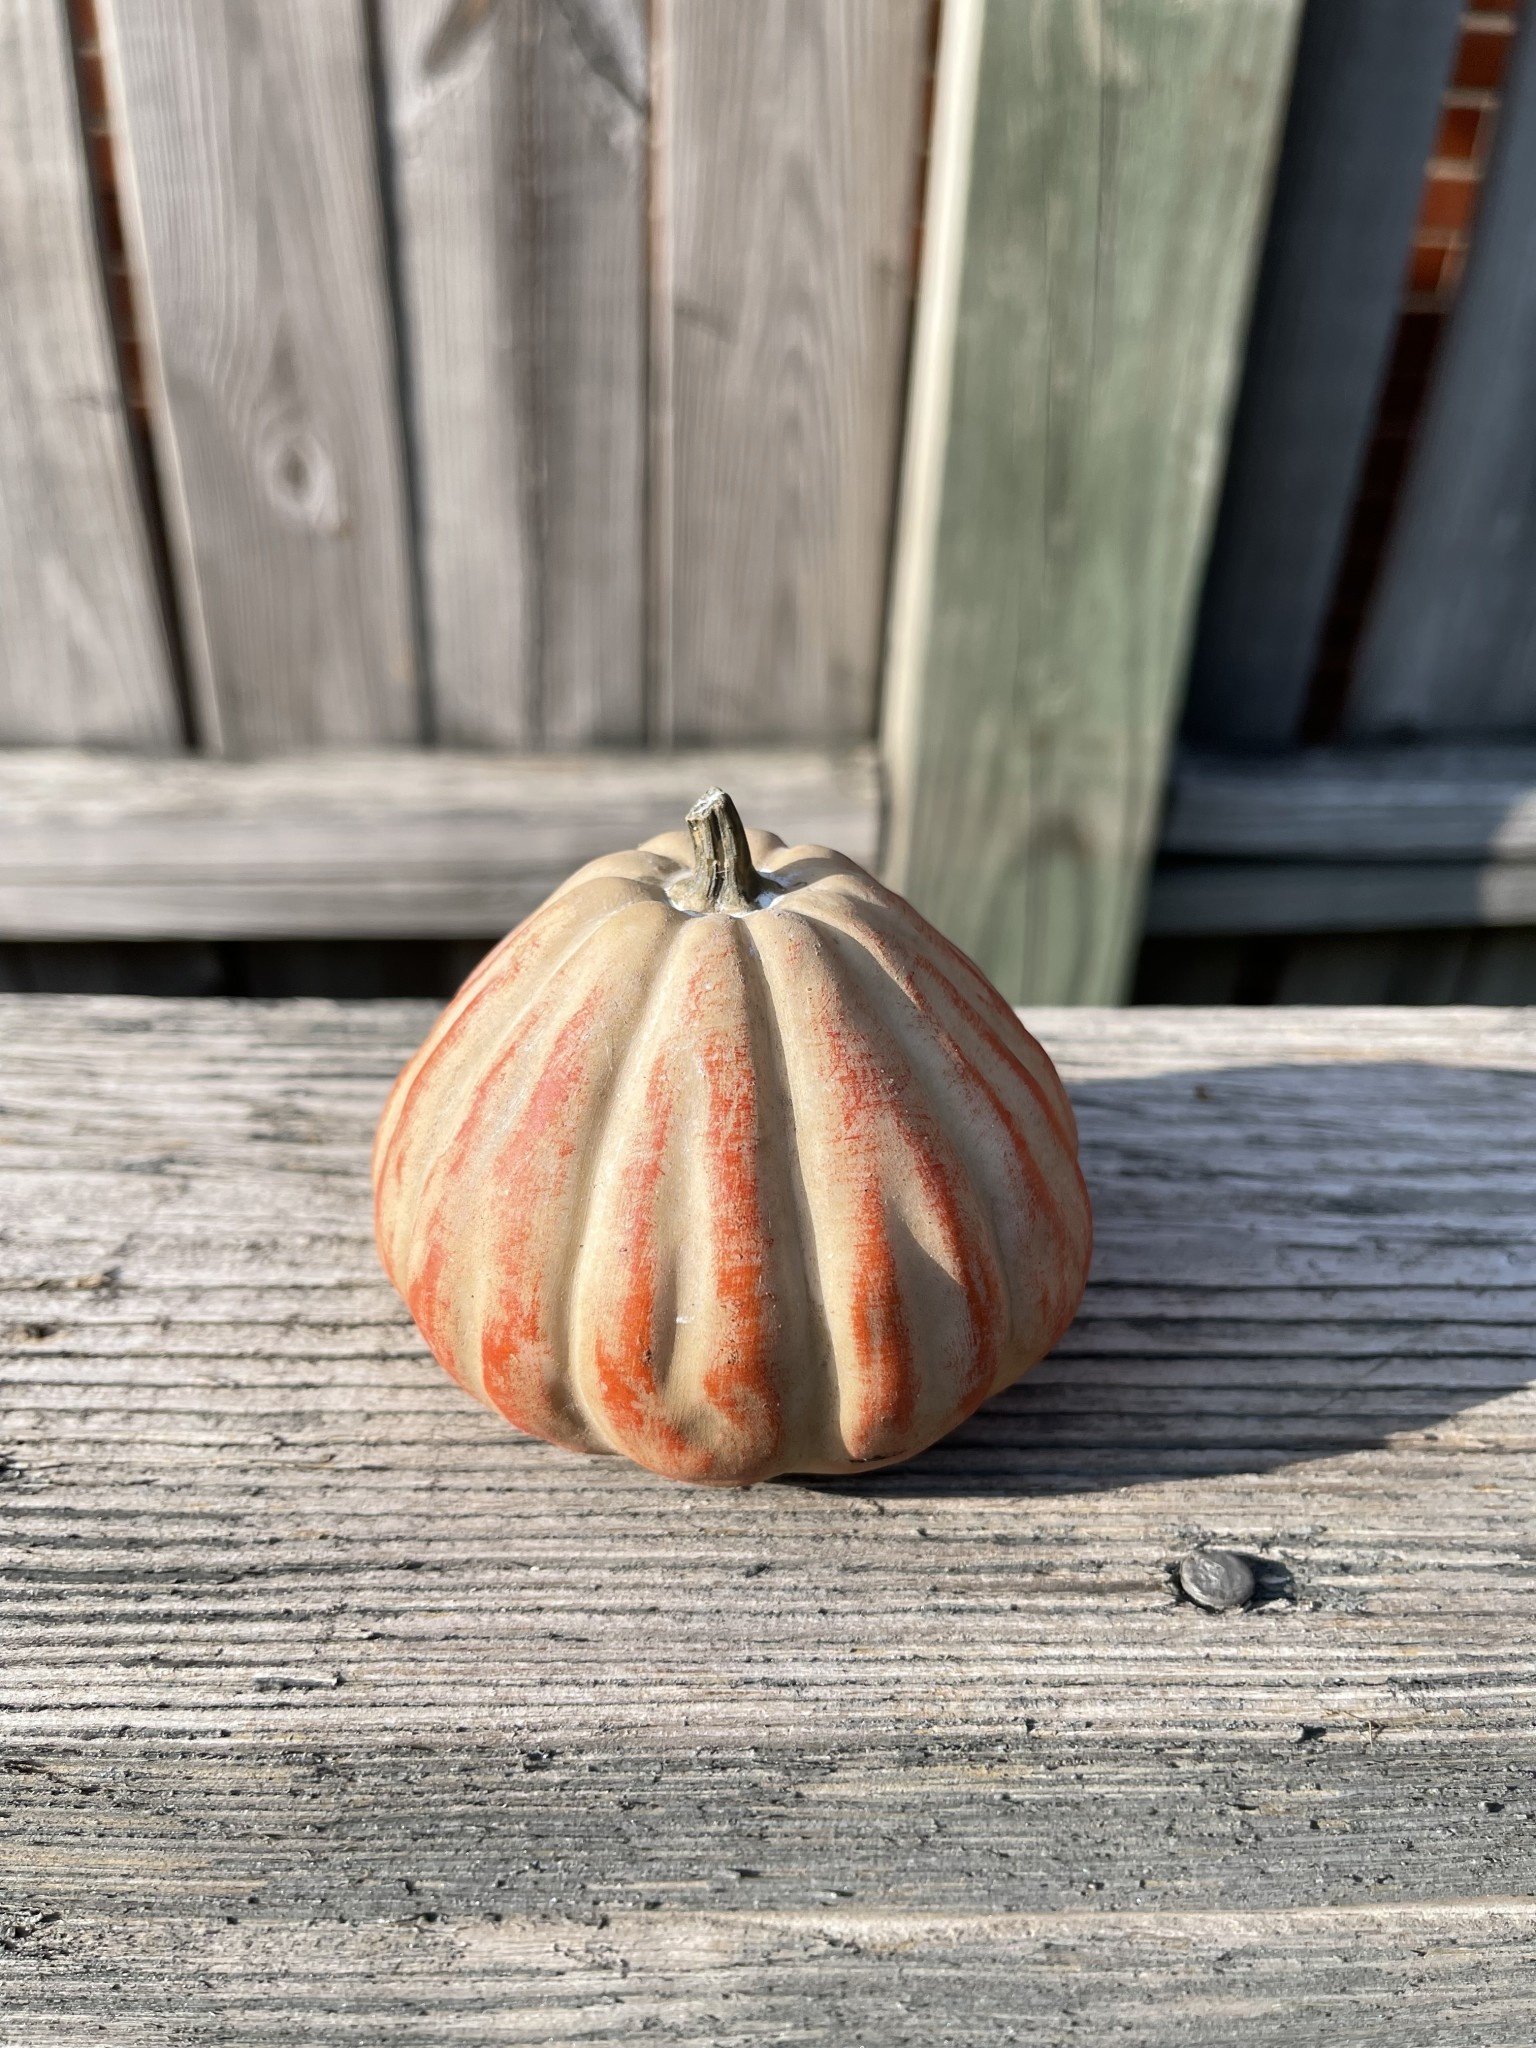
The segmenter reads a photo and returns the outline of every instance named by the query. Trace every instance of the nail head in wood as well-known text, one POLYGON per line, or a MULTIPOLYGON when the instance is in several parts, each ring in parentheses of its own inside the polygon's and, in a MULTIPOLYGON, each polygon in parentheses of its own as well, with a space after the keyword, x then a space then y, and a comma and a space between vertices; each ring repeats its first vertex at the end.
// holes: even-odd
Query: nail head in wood
POLYGON ((1256 1589, 1254 1573, 1248 1562, 1236 1552, 1217 1548, 1200 1548, 1189 1553, 1178 1566, 1178 1582, 1189 1599, 1210 1610, 1223 1611, 1246 1605, 1252 1600, 1256 1589))

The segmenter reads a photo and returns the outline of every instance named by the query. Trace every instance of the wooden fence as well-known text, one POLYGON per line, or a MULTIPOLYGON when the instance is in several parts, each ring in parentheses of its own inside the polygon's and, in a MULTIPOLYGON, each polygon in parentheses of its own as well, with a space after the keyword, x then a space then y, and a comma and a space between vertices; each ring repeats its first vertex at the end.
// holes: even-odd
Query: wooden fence
POLYGON ((1149 929, 1187 948, 1280 928, 1426 921, 1536 921, 1507 801, 1524 771, 1441 748, 1444 733, 1531 731, 1532 263, 1533 37, 1516 64, 1471 267, 1336 748, 1289 758, 1374 411, 1422 170, 1459 23, 1459 0, 1342 0, 1309 10, 1285 0, 411 0, 0 0, 0 936, 10 941, 491 936, 580 858, 665 824, 705 782, 728 776, 750 815, 875 860, 1020 997, 1092 1000, 1124 992, 1137 951, 1186 673, 1193 755, 1176 774, 1149 929), (1414 786, 1462 803, 1452 832, 1418 825, 1390 792, 1414 786), (1401 783, 1379 740, 1416 737, 1401 783))
POLYGON ((1182 758, 1173 778, 1147 920, 1154 957, 1145 992, 1220 1001, 1238 993, 1283 1000, 1536 1001, 1536 370, 1536 34, 1527 10, 1504 5, 1467 12, 1458 0, 1354 0, 1308 10, 1222 497, 1191 664, 1182 758), (1453 291, 1433 259, 1440 241, 1466 270, 1453 291), (1366 576, 1349 559, 1364 514, 1372 566, 1366 576), (1406 414, 1392 386, 1405 380, 1423 396, 1406 414), (1416 212, 1428 230, 1417 253, 1409 266, 1416 212))

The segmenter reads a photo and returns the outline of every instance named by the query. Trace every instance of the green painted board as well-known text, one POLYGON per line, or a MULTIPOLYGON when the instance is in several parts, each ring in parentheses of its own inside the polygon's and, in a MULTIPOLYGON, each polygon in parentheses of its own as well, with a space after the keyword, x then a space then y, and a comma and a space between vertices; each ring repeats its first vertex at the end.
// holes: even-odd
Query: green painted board
POLYGON ((1111 1001, 1125 993, 1232 402, 1293 57, 1300 0, 952 0, 944 15, 925 249, 892 612, 885 731, 891 807, 885 865, 892 880, 984 965, 1015 1001, 1111 1001))

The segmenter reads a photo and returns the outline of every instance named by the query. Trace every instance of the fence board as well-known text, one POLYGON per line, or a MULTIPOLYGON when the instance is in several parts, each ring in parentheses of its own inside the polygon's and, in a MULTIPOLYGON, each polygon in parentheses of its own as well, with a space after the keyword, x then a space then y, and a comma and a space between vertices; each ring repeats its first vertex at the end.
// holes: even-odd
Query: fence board
POLYGON ((741 753, 591 753, 516 757, 402 750, 288 757, 252 763, 181 760, 149 764, 41 750, 0 757, 0 937, 417 935, 474 937, 508 928, 584 861, 676 826, 699 793, 717 781, 730 788, 749 823, 775 831, 787 841, 832 844, 864 864, 873 863, 878 827, 878 782, 871 748, 839 751, 755 748, 741 753))
POLYGON ((0 621, 0 742, 75 742, 154 749, 178 746, 182 730, 105 301, 63 0, 36 0, 36 4, 0 8, 0 621))
POLYGON ((1297 733, 1394 327, 1423 176, 1461 16, 1461 0, 1353 0, 1307 9, 1299 40, 1295 78, 1219 516, 1216 522, 1191 670, 1185 729, 1205 742, 1284 747, 1297 733))
POLYGON ((1161 846, 1162 858, 1210 857, 1251 861, 1536 861, 1536 747, 1471 747, 1417 744, 1382 748, 1310 748, 1276 759, 1182 753, 1170 778, 1161 846))
POLYGON ((1446 732, 1487 735, 1536 730, 1536 343, 1536 30, 1528 13, 1510 64, 1494 153, 1466 274, 1345 713, 1345 730, 1357 737, 1446 732))
MULTIPOLYGON (((1064 0, 1024 10, 992 1, 969 80, 941 54, 939 125, 976 92, 970 150, 935 135, 935 173, 969 181, 953 308, 925 304, 919 337, 890 676, 891 867, 896 880, 1015 997, 1101 1001, 1122 992, 1131 962, 1171 723, 1221 454, 1299 8, 1294 0, 1193 0, 1179 8, 1138 0, 1088 10, 1064 0)), ((960 47, 983 0, 955 0, 944 15, 946 48, 960 47)), ((925 240, 925 298, 952 258, 931 233, 925 240)))
POLYGON ((1536 925, 1536 863, 1525 861, 1351 861, 1170 862, 1158 865, 1149 894, 1145 928, 1152 936, 1185 935, 1296 934, 1344 931, 1363 933, 1503 925, 1536 925))
POLYGON ((447 743, 568 746, 644 737, 643 535, 645 411, 646 32, 642 0, 605 0, 568 11, 551 0, 507 0, 495 9, 435 0, 384 0, 381 21, 414 434, 434 732, 447 743))
POLYGON ((98 0, 124 144, 124 220, 144 277, 162 484, 179 570, 188 651, 204 742, 220 752, 417 736, 419 724, 402 474, 363 8, 348 0, 98 0))
POLYGON ((656 22, 659 272, 654 285, 655 608, 659 730, 670 740, 864 737, 873 730, 902 376, 904 365, 928 0, 766 0, 754 9, 720 7, 711 0, 663 0, 656 22))

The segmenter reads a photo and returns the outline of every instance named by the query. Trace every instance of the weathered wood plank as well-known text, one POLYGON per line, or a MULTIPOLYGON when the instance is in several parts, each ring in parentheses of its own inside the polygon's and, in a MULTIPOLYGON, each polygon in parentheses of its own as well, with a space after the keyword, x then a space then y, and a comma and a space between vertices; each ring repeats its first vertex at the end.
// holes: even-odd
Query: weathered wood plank
MULTIPOLYGON (((1536 924, 1536 753, 1526 747, 1416 746, 1322 749, 1270 760, 1185 752, 1171 778, 1161 851, 1148 896, 1147 931, 1156 935, 1347 932, 1361 937, 1299 946, 1278 975, 1275 1001, 1450 1000, 1479 986, 1472 964, 1473 927, 1536 924), (1436 930, 1448 934, 1429 945, 1363 935, 1436 930)), ((1518 972, 1519 941, 1509 940, 1505 967, 1518 972)))
POLYGON ((0 1002, 0 1503, 7 2016, 25 2031, 136 2045, 172 2038, 193 2008, 201 2038, 357 2042, 847 2039, 970 2043, 1003 2030, 1216 2048, 1244 2039, 1309 2048, 1322 2030, 1394 2048, 1521 2039, 1536 1913, 1528 1506, 1536 1459, 1529 1334, 1536 1296, 1536 1029, 1507 1012, 1048 1013, 1034 1018, 1074 1093, 1101 1232, 1085 1313, 1055 1359, 914 1465, 863 1480, 702 1494, 520 1440, 437 1372, 374 1265, 365 1148, 383 1090, 431 1012, 419 1005, 0 1002), (1166 1567, 1201 1538, 1281 1559, 1295 1595, 1219 1617, 1175 1600, 1166 1567))
POLYGON ((1536 861, 1536 749, 1508 745, 1479 748, 1420 744, 1404 747, 1311 749, 1275 760, 1183 751, 1171 773, 1161 846, 1162 856, 1333 861, 1536 861))
POLYGON ((1150 934, 1363 932, 1536 923, 1536 861, 1433 861, 1396 859, 1383 861, 1161 861, 1154 872, 1147 898, 1145 929, 1150 934))
POLYGON ((653 597, 658 732, 672 741, 866 738, 874 728, 894 472, 910 298, 910 254, 917 193, 928 0, 766 0, 751 9, 723 8, 708 0, 663 0, 653 26, 656 74, 653 311, 653 597))
MULTIPOLYGON (((183 2006, 178 1965, 189 1949, 202 1960, 196 2007, 207 2037, 258 2048, 292 2041, 296 2014, 306 2042, 436 2046, 445 2036, 469 2042, 648 2040, 710 2048, 741 2041, 864 2042, 948 2048, 1008 2037, 1024 2014, 1048 2013, 1060 2024, 1145 2043, 1229 2048, 1236 2034, 1265 2048, 1308 2048, 1324 2037, 1380 2048, 1440 2048, 1519 2040, 1529 2009, 1529 1968, 1536 1913, 1528 1901, 1496 1897, 1451 1905, 1278 1913, 1073 1911, 967 1916, 816 1905, 803 1911, 517 1916, 497 1912, 446 1927, 429 1911, 403 1916, 408 1938, 375 1925, 293 1928, 278 1965, 271 1939, 247 1921, 149 1922, 136 1946, 135 2011, 112 2017, 115 2048, 160 2048, 183 2006)), ((89 1970, 119 1950, 107 1916, 87 1910, 68 1931, 44 1924, 27 1942, 52 1964, 24 1972, 37 1986, 13 2012, 16 2025, 39 2030, 100 2010, 89 1970)))
POLYGON ((234 755, 292 746, 414 739, 420 727, 395 367, 386 281, 363 7, 354 0, 189 0, 97 0, 121 140, 125 228, 139 266, 161 488, 174 555, 201 741, 212 750, 234 755))
POLYGON ((1377 596, 1344 710, 1345 731, 1360 737, 1394 737, 1409 733, 1499 734, 1536 731, 1536 446, 1536 157, 1536 30, 1527 14, 1510 61, 1492 164, 1481 200, 1477 229, 1377 596))
POLYGON ((505 0, 495 7, 443 0, 384 0, 381 21, 414 439, 434 734, 446 744, 574 746, 640 740, 645 731, 644 547, 647 51, 643 0, 505 0))
POLYGON ((181 744, 181 723, 103 285, 64 0, 0 8, 0 621, 0 743, 79 743, 166 750, 181 744))
POLYGON ((1283 747, 1296 739, 1395 323, 1423 178, 1462 14, 1459 0, 1350 0, 1347 4, 1308 7, 1303 19, 1285 135, 1190 670, 1184 729, 1205 743, 1283 747))
POLYGON ((701 792, 720 781, 730 788, 747 818, 789 838, 833 845, 868 865, 874 862, 879 824, 879 783, 870 749, 826 752, 755 749, 747 752, 509 757, 439 752, 298 756, 245 764, 184 759, 150 764, 40 751, 0 759, 0 936, 300 937, 313 934, 480 937, 509 928, 584 860, 674 827, 701 792))
POLYGON ((1129 972, 1174 715, 1300 9, 1290 0, 1193 0, 1177 8, 1136 0, 1088 9, 1066 0, 1026 9, 971 0, 944 13, 943 39, 976 54, 941 70, 934 162, 953 165, 965 235, 962 259, 928 236, 907 471, 911 484, 902 509, 887 722, 892 808, 889 866, 896 882, 1013 995, 1090 1001, 1118 995, 1129 972))

